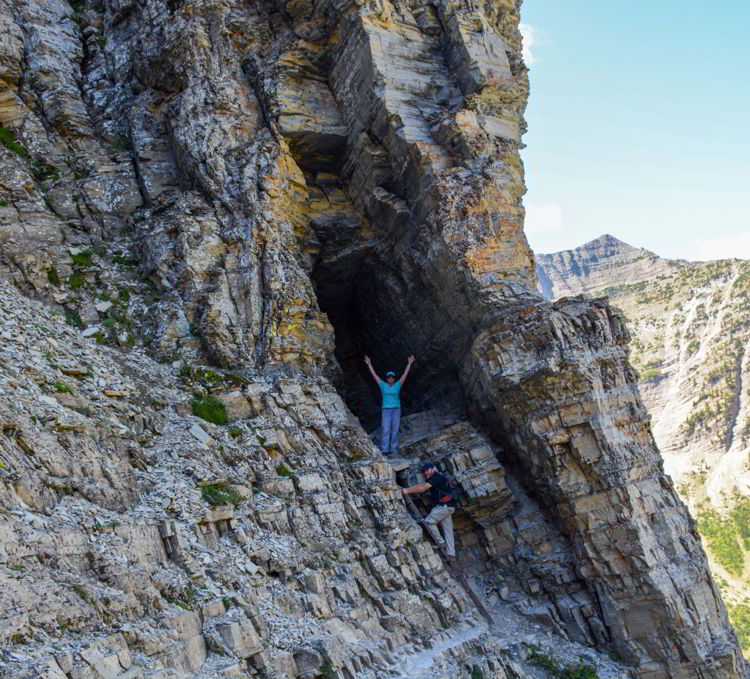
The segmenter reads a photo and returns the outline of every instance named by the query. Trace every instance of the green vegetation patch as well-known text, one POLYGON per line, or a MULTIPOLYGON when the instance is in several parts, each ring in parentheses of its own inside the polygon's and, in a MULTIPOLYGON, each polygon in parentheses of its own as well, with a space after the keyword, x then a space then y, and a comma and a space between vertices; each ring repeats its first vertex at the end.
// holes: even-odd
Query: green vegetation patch
POLYGON ((289 469, 284 463, 281 463, 275 467, 275 468, 278 475, 283 477, 290 478, 292 481, 296 496, 297 495, 301 495, 302 491, 299 483, 299 479, 297 475, 294 471, 289 469))
POLYGON ((80 329, 86 328, 80 315, 76 310, 71 310, 69 309, 65 311, 65 320, 67 324, 80 329))
MULTIPOLYGON (((32 174, 37 181, 42 182, 49 180, 57 180, 59 177, 59 171, 53 166, 43 160, 35 159, 32 163, 32 174)), ((43 192, 47 190, 46 187, 42 187, 43 192)))
POLYGON ((704 503, 698 509, 698 529, 700 533, 707 541, 709 550, 717 560, 728 572, 736 577, 741 577, 744 572, 745 555, 743 549, 750 550, 750 498, 735 492, 733 497, 734 503, 729 512, 724 516, 720 515, 716 510, 704 503))
POLYGON ((84 586, 79 584, 75 584, 70 587, 79 597, 88 603, 94 604, 94 598, 84 586))
POLYGON ((47 272, 47 276, 48 282, 52 285, 59 288, 61 284, 61 280, 57 271, 54 267, 47 272))
POLYGON ((57 393, 71 393, 72 391, 71 387, 63 382, 59 381, 52 384, 57 393))
POLYGON ((0 126, 0 143, 10 150, 23 158, 27 158, 29 154, 28 150, 16 140, 15 134, 10 130, 4 127, 0 126))
POLYGON ((740 646, 744 651, 750 649, 750 606, 742 604, 736 605, 729 605, 728 610, 730 621, 737 635, 740 646))
POLYGON ((75 254, 71 254, 71 257, 75 265, 88 267, 92 265, 92 252, 87 250, 75 254))
POLYGON ((219 400, 211 396, 206 396, 198 399, 194 399, 191 403, 193 415, 212 423, 219 425, 224 425, 229 423, 229 417, 225 405, 219 400))
POLYGON ((192 585, 191 585, 184 590, 180 592, 175 596, 172 596, 164 593, 163 596, 166 601, 186 610, 193 610, 197 599, 197 592, 192 585))
POLYGON ((78 289, 82 287, 86 284, 86 280, 84 274, 78 271, 74 271, 68 278, 67 282, 70 288, 74 289, 78 289))
POLYGON ((229 373, 221 373, 209 368, 194 367, 184 362, 180 368, 178 373, 181 380, 184 384, 191 386, 200 386, 210 391, 234 386, 239 387, 243 386, 250 381, 240 376, 229 373))
MULTIPOLYGON (((111 146, 112 146, 112 150, 120 152, 127 151, 131 151, 131 145, 128 139, 121 136, 115 136, 113 139, 111 146)), ((107 38, 103 36, 99 36, 96 40, 99 45, 103 47, 107 44, 107 38)))
POLYGON ((219 482, 211 484, 205 485, 201 487, 201 495, 204 500, 214 507, 230 504, 237 506, 242 502, 242 497, 233 486, 224 482, 219 482))
POLYGON ((546 670, 550 675, 556 679, 598 679, 596 668, 581 657, 577 663, 563 665, 562 661, 541 650, 539 646, 535 644, 526 644, 527 648, 531 651, 527 661, 546 670))
POLYGON ((330 661, 325 661, 319 669, 319 676, 325 679, 338 679, 338 675, 334 669, 330 661))
POLYGON ((287 477, 291 477, 295 475, 293 471, 292 471, 282 463, 276 466, 276 471, 279 476, 287 477))
POLYGON ((653 368, 651 369, 647 369, 643 371, 640 375, 640 382, 646 382, 661 376, 662 374, 661 369, 657 368, 653 368))
POLYGON ((43 485, 48 488, 57 492, 61 492, 65 495, 73 495, 76 490, 69 486, 61 485, 55 483, 51 481, 43 480, 43 485))

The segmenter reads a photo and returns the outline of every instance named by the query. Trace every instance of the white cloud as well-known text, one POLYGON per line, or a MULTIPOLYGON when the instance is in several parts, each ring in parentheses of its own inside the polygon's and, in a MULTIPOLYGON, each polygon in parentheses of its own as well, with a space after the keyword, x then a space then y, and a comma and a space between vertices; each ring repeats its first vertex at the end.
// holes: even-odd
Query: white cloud
POLYGON ((533 50, 534 46, 538 44, 536 28, 528 24, 521 23, 519 27, 523 40, 523 46, 522 51, 524 60, 527 66, 534 64, 536 60, 533 50))
POLYGON ((557 203, 547 203, 539 204, 529 203, 526 207, 525 229, 526 233, 537 233, 562 230, 564 227, 564 218, 562 208, 557 203))
POLYGON ((704 261, 709 260, 735 258, 746 259, 750 259, 750 231, 743 231, 735 235, 705 239, 701 239, 697 238, 693 239, 692 248, 688 258, 692 260, 704 261))

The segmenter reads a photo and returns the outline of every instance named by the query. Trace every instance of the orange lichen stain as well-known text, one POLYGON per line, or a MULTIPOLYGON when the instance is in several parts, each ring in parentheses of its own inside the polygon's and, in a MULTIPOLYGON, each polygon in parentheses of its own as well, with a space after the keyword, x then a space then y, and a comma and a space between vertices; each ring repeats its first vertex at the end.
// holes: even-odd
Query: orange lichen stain
POLYGON ((307 207, 308 189, 302 172, 292 157, 286 145, 282 142, 283 149, 277 160, 278 165, 274 172, 265 178, 264 190, 271 200, 272 209, 275 219, 281 222, 288 222, 298 238, 305 236, 309 229, 309 220, 307 214, 307 207))
POLYGON ((306 335, 305 328, 296 323, 282 321, 278 327, 278 335, 284 337, 292 336, 301 339, 305 338, 306 335))
POLYGON ((485 241, 484 247, 473 249, 467 253, 466 260, 471 270, 475 273, 491 273, 503 277, 522 272, 526 273, 528 268, 528 260, 525 249, 520 249, 517 243, 493 238, 485 241))

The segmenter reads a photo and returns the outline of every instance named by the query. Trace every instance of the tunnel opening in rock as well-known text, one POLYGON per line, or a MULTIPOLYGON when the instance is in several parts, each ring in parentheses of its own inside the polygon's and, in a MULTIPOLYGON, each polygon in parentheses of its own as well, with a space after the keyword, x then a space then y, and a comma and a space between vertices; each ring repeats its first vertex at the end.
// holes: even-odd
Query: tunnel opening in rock
POLYGON ((381 392, 365 366, 364 357, 369 356, 378 375, 384 379, 387 371, 392 370, 399 378, 406 367, 408 357, 413 354, 416 359, 401 393, 402 418, 428 410, 458 418, 466 417, 466 404, 459 381, 457 367, 448 356, 414 320, 392 275, 374 253, 370 245, 319 262, 314 271, 313 279, 321 310, 326 313, 334 329, 335 337, 334 355, 338 365, 332 380, 349 408, 359 420, 366 431, 372 432, 380 426, 381 392))
MULTIPOLYGON (((416 355, 415 363, 401 393, 402 419, 427 410, 447 415, 443 422, 467 418, 467 407, 459 378, 456 328, 447 323, 437 303, 435 290, 428 290, 420 271, 403 271, 404 261, 397 261, 395 242, 413 235, 415 226, 405 199, 408 187, 379 155, 381 142, 368 132, 377 162, 370 167, 378 200, 367 205, 350 193, 351 172, 356 172, 347 151, 348 132, 330 91, 317 80, 300 85, 292 70, 286 75, 289 97, 305 96, 315 103, 321 119, 283 113, 279 118, 279 128, 305 177, 311 230, 318 254, 311 274, 320 309, 327 315, 335 331, 335 362, 328 375, 348 406, 367 432, 373 433, 380 427, 381 395, 363 360, 368 354, 378 375, 385 379, 387 370, 402 375, 410 355, 416 355), (302 86, 302 94, 294 93, 302 86)), ((437 426, 439 416, 428 419, 437 426)))
MULTIPOLYGON (((369 355, 376 372, 383 380, 390 369, 400 377, 406 367, 409 355, 415 355, 416 360, 401 393, 402 419, 427 410, 453 420, 467 417, 467 409, 456 366, 449 350, 436 340, 430 329, 422 326, 406 301, 406 295, 398 275, 378 256, 372 243, 330 251, 320 259, 312 274, 320 309, 327 314, 335 333, 335 355, 337 367, 333 382, 349 408, 369 433, 375 431, 380 425, 381 395, 364 362, 364 356, 369 355)), ((425 290, 423 304, 428 304, 425 290)), ((412 300, 415 292, 411 289, 409 295, 412 300)))

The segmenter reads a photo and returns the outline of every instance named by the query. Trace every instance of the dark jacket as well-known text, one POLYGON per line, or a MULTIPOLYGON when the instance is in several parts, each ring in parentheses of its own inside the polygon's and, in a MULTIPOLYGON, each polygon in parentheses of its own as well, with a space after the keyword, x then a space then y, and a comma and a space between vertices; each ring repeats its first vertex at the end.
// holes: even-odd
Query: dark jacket
POLYGON ((427 482, 431 485, 430 494, 433 505, 445 505, 456 508, 455 493, 455 489, 450 488, 448 481, 444 475, 436 472, 427 482))

